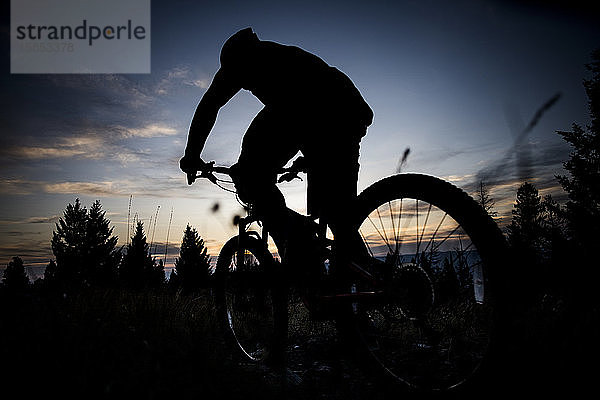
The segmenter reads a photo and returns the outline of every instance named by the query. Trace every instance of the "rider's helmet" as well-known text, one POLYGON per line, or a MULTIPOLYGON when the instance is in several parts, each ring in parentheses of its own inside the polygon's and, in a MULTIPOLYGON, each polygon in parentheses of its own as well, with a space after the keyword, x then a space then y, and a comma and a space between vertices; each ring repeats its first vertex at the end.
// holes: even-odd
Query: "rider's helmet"
POLYGON ((253 29, 249 27, 239 31, 230 37, 224 44, 221 51, 220 58, 221 66, 228 65, 234 65, 244 61, 251 52, 254 45, 259 42, 257 35, 251 30, 253 29))

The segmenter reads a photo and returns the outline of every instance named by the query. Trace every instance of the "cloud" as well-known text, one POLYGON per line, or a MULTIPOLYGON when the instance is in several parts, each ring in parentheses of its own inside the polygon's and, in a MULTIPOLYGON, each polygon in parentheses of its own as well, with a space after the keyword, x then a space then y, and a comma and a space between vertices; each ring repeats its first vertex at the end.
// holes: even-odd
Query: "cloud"
POLYGON ((0 192, 4 195, 29 195, 37 192, 39 188, 39 182, 26 180, 22 179, 15 179, 7 178, 5 179, 0 179, 0 192))
POLYGON ((0 265, 6 265, 11 258, 17 256, 21 257, 26 265, 31 264, 37 264, 48 263, 49 260, 53 258, 50 242, 47 238, 34 238, 28 234, 27 237, 19 237, 18 240, 10 243, 5 242, 0 244, 0 265))
MULTIPOLYGON (((505 153, 500 150, 498 158, 487 161, 483 167, 473 173, 468 173, 461 175, 449 175, 441 177, 461 188, 476 199, 481 180, 485 183, 495 204, 494 208, 499 214, 498 224, 503 227, 510 222, 512 209, 518 188, 525 180, 517 163, 517 156, 508 154, 515 149, 513 148, 505 153)), ((566 195, 556 178, 557 174, 565 173, 561 164, 568 158, 569 146, 561 141, 555 141, 532 143, 532 151, 528 161, 528 168, 531 172, 531 176, 526 180, 535 185, 541 195, 551 194, 554 199, 560 202, 566 200, 566 195)))
POLYGON ((105 139, 101 136, 92 132, 83 132, 70 135, 62 136, 50 136, 37 138, 34 145, 22 144, 24 145, 13 145, 5 146, 0 152, 4 158, 21 159, 38 159, 71 158, 96 159, 104 157, 105 153, 103 150, 105 139))
POLYGON ((187 65, 177 65, 164 73, 162 77, 154 89, 154 93, 161 96, 171 94, 178 89, 180 89, 187 86, 202 89, 206 89, 209 85, 210 81, 205 77, 201 77, 193 72, 191 66, 187 65))
MULTIPOLYGON (((0 179, 0 193, 4 195, 37 195, 41 193, 54 194, 66 194, 108 197, 127 197, 131 195, 159 198, 175 198, 208 199, 214 200, 231 199, 231 195, 212 185, 197 185, 191 188, 187 185, 183 174, 174 176, 147 176, 134 174, 135 178, 94 181, 67 181, 49 182, 19 179, 0 179)), ((42 222, 44 217, 35 217, 35 220, 24 222, 42 222)))
MULTIPOLYGON (((59 182, 51 183, 39 181, 31 181, 15 179, 0 180, 0 193, 7 195, 27 195, 43 193, 56 194, 71 194, 97 196, 124 196, 133 193, 129 189, 128 185, 122 185, 118 182, 102 181, 104 182, 59 182)), ((43 222, 37 216, 32 220, 23 222, 43 222)))
MULTIPOLYGON (((23 224, 27 224, 34 223, 32 224, 45 223, 53 223, 58 221, 60 217, 59 215, 53 215, 49 216, 42 216, 44 217, 38 216, 29 217, 22 219, 18 219, 16 218, 0 220, 0 226, 6 225, 23 224)), ((16 236, 18 232, 3 232, 10 235, 16 236)))
POLYGON ((544 164, 553 163, 557 163, 556 159, 544 157, 533 160, 532 147, 532 143, 526 141, 527 137, 533 130, 539 122, 543 115, 549 111, 563 95, 559 92, 545 102, 536 112, 527 126, 525 127, 518 109, 514 108, 511 104, 507 104, 505 108, 505 116, 514 138, 514 143, 505 153, 503 157, 498 159, 492 164, 480 170, 477 174, 477 180, 494 181, 499 176, 506 173, 507 167, 511 164, 516 165, 517 171, 522 181, 528 180, 532 179, 534 175, 535 163, 545 159, 544 164))
POLYGON ((126 193, 121 191, 115 183, 111 182, 63 182, 59 183, 47 183, 42 185, 44 192, 48 193, 71 194, 86 194, 94 196, 102 196, 125 195, 126 193))
POLYGON ((115 161, 122 165, 138 162, 145 158, 156 160, 156 156, 151 151, 135 148, 139 144, 130 140, 136 138, 149 139, 165 137, 172 137, 179 134, 178 129, 165 123, 148 123, 144 125, 128 127, 119 125, 108 126, 104 128, 65 136, 41 138, 35 145, 19 145, 5 146, 0 152, 4 162, 16 159, 36 160, 65 159, 100 160, 115 161))
MULTIPOLYGON (((49 171, 48 166, 57 174, 67 169, 81 171, 94 166, 93 176, 108 170, 105 180, 110 180, 110 175, 116 168, 136 164, 147 168, 153 165, 178 165, 170 160, 176 150, 182 151, 182 145, 175 145, 173 141, 185 136, 181 118, 172 107, 172 98, 161 99, 156 90, 161 86, 170 93, 185 88, 203 88, 208 86, 208 80, 189 66, 183 65, 147 76, 110 74, 86 75, 47 75, 33 76, 20 86, 11 81, 6 92, 13 92, 9 111, 11 117, 3 128, 3 134, 0 138, 0 167, 5 171, 4 178, 19 178, 40 179, 38 171, 49 171), (39 161, 39 164, 29 163, 22 164, 23 160, 39 161), (42 165, 44 169, 35 168, 42 165)), ((29 188, 19 187, 17 182, 4 180, 0 185, 3 189, 15 194, 25 194, 30 192, 29 188)), ((49 178, 55 181, 56 175, 49 178)))
POLYGON ((59 158, 79 156, 87 156, 90 154, 84 151, 76 149, 68 148, 55 148, 33 147, 19 147, 13 150, 13 155, 22 158, 36 159, 53 158, 59 158))
POLYGON ((474 175, 472 174, 466 174, 464 175, 448 175, 444 177, 443 176, 444 180, 448 181, 456 185, 464 182, 468 182, 472 179, 474 175))
MULTIPOLYGON (((543 143, 538 143, 532 144, 532 152, 527 160, 527 169, 531 171, 531 175, 530 179, 544 177, 553 176, 557 173, 562 173, 562 164, 568 157, 568 145, 562 141, 547 144, 543 143)), ((519 166, 517 153, 513 147, 507 151, 503 157, 493 161, 479 170, 475 175, 475 182, 483 181, 489 184, 494 185, 502 184, 508 181, 513 181, 518 173, 521 181, 523 180, 519 166)))
POLYGON ((34 224, 41 223, 53 223, 58 221, 60 217, 59 215, 51 215, 53 216, 43 217, 31 217, 27 218, 24 222, 29 223, 36 223, 34 224))
POLYGON ((63 159, 77 159, 98 160, 106 157, 106 150, 101 146, 92 146, 85 148, 74 146, 63 146, 57 145, 53 147, 33 146, 15 146, 7 148, 0 152, 7 163, 10 159, 17 160, 40 160, 63 159))
POLYGON ((420 165, 439 165, 445 162, 451 161, 454 159, 462 159, 476 155, 491 153, 496 153, 503 150, 499 147, 498 143, 472 144, 461 144, 461 148, 441 147, 437 147, 433 145, 426 151, 421 152, 413 151, 408 159, 407 164, 420 165))
POLYGON ((133 137, 149 138, 169 136, 177 135, 180 132, 176 129, 163 123, 152 123, 138 128, 123 128, 124 137, 130 138, 133 137))
POLYGON ((203 89, 209 88, 208 87, 210 83, 209 80, 205 79, 195 79, 197 80, 187 81, 185 83, 191 86, 193 86, 203 89))
POLYGON ((73 75, 67 74, 57 76, 53 75, 49 75, 47 79, 53 85, 65 89, 70 89, 84 95, 87 104, 94 103, 104 105, 109 104, 122 106, 137 109, 151 105, 155 102, 155 97, 150 85, 143 81, 120 74, 91 74, 73 75))

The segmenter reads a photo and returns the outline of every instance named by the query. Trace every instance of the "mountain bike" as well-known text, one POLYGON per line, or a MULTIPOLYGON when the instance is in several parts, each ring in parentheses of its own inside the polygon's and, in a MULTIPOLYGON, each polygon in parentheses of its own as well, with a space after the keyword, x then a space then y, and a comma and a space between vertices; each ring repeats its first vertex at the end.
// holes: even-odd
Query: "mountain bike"
MULTIPOLYGON (((266 362, 285 359, 295 345, 289 340, 292 321, 331 321, 336 330, 363 358, 371 368, 392 381, 417 390, 445 390, 459 387, 480 373, 493 346, 498 306, 498 273, 506 245, 503 235, 496 224, 475 200, 459 188, 436 177, 419 174, 398 174, 383 179, 371 185, 358 195, 351 225, 361 238, 355 253, 345 257, 345 265, 335 266, 335 239, 328 235, 326 222, 306 216, 308 223, 312 224, 317 239, 314 248, 307 248, 306 266, 292 271, 286 267, 285 257, 280 262, 270 244, 268 228, 249 206, 247 215, 238 221, 239 234, 227 241, 219 253, 215 271, 218 312, 229 337, 243 359, 250 362, 266 362)), ((218 174, 231 175, 229 167, 219 167, 210 162, 198 173, 188 173, 188 184, 201 177, 221 186, 218 174)), ((292 168, 281 170, 282 180, 289 180, 304 171, 292 168)))

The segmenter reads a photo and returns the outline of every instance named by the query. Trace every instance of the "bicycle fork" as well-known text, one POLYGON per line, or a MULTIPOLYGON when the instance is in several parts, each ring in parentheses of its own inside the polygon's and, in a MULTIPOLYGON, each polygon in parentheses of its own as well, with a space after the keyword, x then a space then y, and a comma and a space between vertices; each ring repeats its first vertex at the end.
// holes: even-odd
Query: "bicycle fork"
MULTIPOLYGON (((273 366, 278 368, 286 366, 286 343, 288 330, 287 289, 285 281, 280 275, 281 270, 271 266, 263 278, 268 280, 273 299, 273 334, 270 347, 271 349, 267 362, 273 366)), ((269 234, 266 227, 262 224, 260 234, 256 232, 247 230, 252 223, 259 220, 255 217, 249 215, 238 220, 238 239, 237 254, 238 262, 246 263, 246 257, 245 250, 247 247, 244 241, 251 237, 260 240, 264 257, 270 257, 270 253, 268 247, 268 240, 269 234)))
POLYGON ((262 230, 260 234, 253 232, 247 230, 249 225, 253 223, 258 221, 258 219, 250 215, 246 217, 239 218, 238 223, 238 236, 237 257, 239 261, 243 263, 245 259, 244 254, 245 245, 244 241, 248 236, 252 236, 260 240, 266 255, 268 252, 268 238, 269 234, 266 228, 262 225, 262 230))

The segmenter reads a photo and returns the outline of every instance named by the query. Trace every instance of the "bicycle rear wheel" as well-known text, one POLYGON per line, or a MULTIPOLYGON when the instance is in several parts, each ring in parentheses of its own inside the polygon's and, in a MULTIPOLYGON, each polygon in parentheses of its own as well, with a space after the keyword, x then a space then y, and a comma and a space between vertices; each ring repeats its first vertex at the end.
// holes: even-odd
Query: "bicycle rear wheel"
POLYGON ((274 355, 274 351, 280 340, 278 317, 281 308, 279 304, 281 295, 276 287, 275 274, 275 261, 259 240, 253 237, 243 237, 241 246, 237 236, 229 240, 220 251, 215 272, 217 281, 216 294, 217 312, 224 325, 228 337, 239 352, 243 360, 253 362, 259 362, 266 361, 274 355))
POLYGON ((414 174, 392 176, 377 182, 359 195, 356 225, 371 257, 368 268, 381 284, 373 286, 361 280, 356 283, 359 291, 373 290, 382 293, 376 301, 360 302, 354 306, 356 326, 370 357, 390 377, 415 389, 432 390, 444 390, 456 387, 470 379, 482 366, 492 343, 495 317, 494 269, 503 255, 504 239, 496 224, 471 197, 456 187, 435 177, 414 174))

